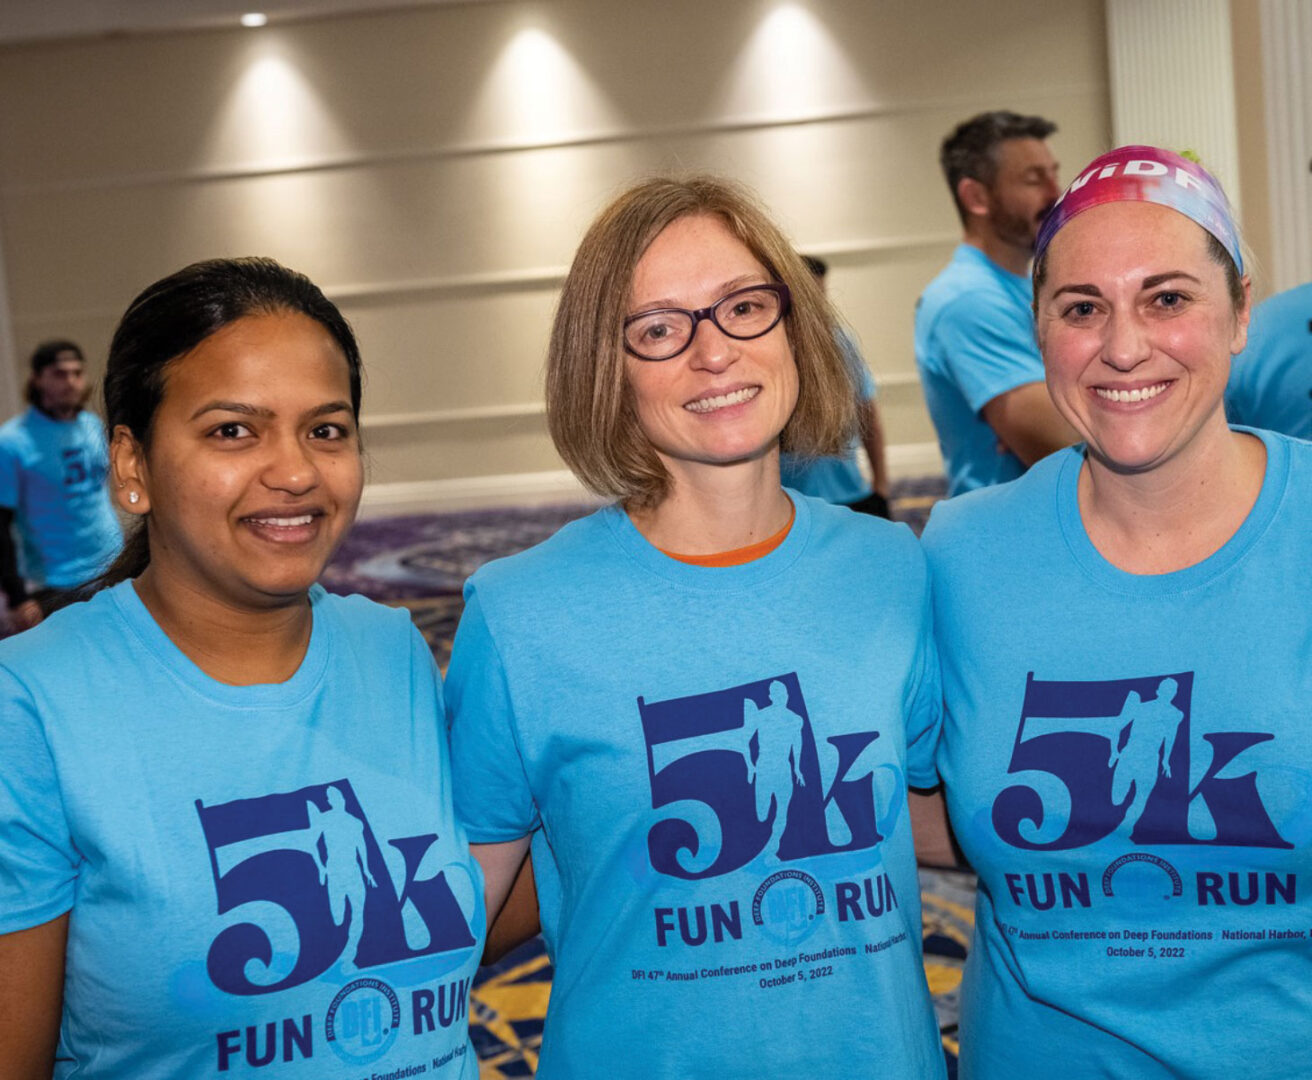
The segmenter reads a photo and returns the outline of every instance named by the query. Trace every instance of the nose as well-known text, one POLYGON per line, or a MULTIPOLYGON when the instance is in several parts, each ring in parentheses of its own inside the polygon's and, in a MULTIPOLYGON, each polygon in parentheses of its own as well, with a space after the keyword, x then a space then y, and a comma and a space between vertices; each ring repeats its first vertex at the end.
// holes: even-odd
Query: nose
POLYGON ((725 334, 710 318, 704 318, 694 327, 693 340, 688 351, 690 365, 695 369, 717 373, 727 369, 738 357, 738 341, 725 334))
POLYGON ((1151 347, 1146 330, 1141 320, 1132 313, 1115 313, 1108 319, 1103 355, 1104 362, 1117 371, 1128 372, 1151 355, 1151 347))
POLYGON ((269 458, 261 479, 267 488, 301 496, 314 489, 321 482, 318 467, 306 442, 298 433, 289 433, 285 436, 272 439, 269 445, 269 458))

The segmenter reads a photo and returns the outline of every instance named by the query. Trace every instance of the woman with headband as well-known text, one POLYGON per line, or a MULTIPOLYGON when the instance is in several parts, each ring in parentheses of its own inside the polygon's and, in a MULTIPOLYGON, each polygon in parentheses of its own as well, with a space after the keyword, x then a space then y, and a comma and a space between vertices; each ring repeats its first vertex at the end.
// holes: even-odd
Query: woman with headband
POLYGON ((1133 145, 1105 154, 1080 173, 1041 229, 1034 269, 1035 314, 1050 394, 1084 441, 1039 463, 1015 483, 940 503, 924 536, 933 575, 947 709, 938 760, 956 833, 979 876, 976 935, 963 988, 961 1067, 967 1078, 1220 1078, 1256 1068, 1263 1078, 1306 1077, 1306 1056, 1277 1049, 1312 1016, 1312 730, 1310 723, 1312 630, 1312 444, 1226 425, 1222 399, 1231 359, 1246 343, 1250 288, 1229 206, 1216 181, 1195 163, 1163 150, 1133 145))
POLYGON ((830 454, 850 438, 855 394, 834 340, 832 313, 814 279, 779 230, 745 193, 720 180, 646 180, 615 199, 584 236, 562 291, 547 360, 548 419, 558 448, 584 481, 617 501, 525 553, 486 566, 471 578, 447 680, 457 806, 486 873, 488 910, 499 910, 536 827, 543 829, 533 851, 556 966, 538 1075, 544 1080, 885 1076, 916 1080, 942 1077, 945 1065, 921 964, 919 896, 904 784, 931 782, 941 696, 930 631, 927 567, 908 530, 783 490, 779 450, 830 454))

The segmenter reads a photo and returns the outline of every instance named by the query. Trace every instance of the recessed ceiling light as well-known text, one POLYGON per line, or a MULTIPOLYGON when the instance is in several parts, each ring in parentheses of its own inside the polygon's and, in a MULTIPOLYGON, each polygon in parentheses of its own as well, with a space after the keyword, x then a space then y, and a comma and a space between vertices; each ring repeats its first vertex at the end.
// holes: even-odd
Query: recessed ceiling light
POLYGON ((255 28, 264 26, 268 21, 268 15, 258 12, 249 12, 241 15, 240 20, 242 26, 249 28, 255 28))

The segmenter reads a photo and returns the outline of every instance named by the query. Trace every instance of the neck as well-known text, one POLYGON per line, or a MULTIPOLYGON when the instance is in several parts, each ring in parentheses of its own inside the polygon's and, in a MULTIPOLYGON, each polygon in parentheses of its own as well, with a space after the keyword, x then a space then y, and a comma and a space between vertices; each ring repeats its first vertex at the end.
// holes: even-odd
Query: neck
POLYGON ((1033 254, 1032 250, 1005 242, 989 231, 977 232, 968 231, 963 238, 963 242, 975 247, 984 253, 991 261, 1014 274, 1024 276, 1028 273, 1033 254))
POLYGON ((1187 448, 1169 462, 1141 473, 1121 473, 1089 454, 1079 479, 1078 497, 1081 516, 1090 539, 1101 555, 1118 568, 1134 574, 1162 574, 1184 569, 1208 558, 1228 542, 1249 514, 1260 492, 1265 469, 1265 447, 1257 437, 1230 431, 1218 414, 1219 431, 1194 441, 1205 445, 1187 448))
POLYGON ((57 408, 52 408, 42 404, 37 404, 34 407, 49 418, 59 421, 67 421, 75 419, 78 414, 81 410, 80 406, 57 408))
POLYGON ((168 638, 207 675, 222 683, 240 686, 284 682, 297 672, 308 648, 313 616, 305 594, 266 609, 239 608, 174 577, 152 563, 134 582, 136 593, 168 638))
POLYGON ((629 508, 629 516, 640 533, 656 548, 685 555, 709 555, 734 550, 768 539, 786 526, 793 507, 780 485, 778 449, 761 458, 722 467, 702 466, 692 470, 670 469, 674 481, 667 496, 654 508, 629 508))

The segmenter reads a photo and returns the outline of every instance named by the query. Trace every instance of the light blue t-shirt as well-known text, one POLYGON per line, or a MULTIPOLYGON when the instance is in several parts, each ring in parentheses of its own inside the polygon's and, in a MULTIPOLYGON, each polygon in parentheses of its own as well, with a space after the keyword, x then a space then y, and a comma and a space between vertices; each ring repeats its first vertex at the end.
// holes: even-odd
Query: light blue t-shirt
POLYGON ((729 569, 689 566, 663 555, 613 506, 570 524, 537 548, 485 566, 470 579, 447 681, 457 808, 473 842, 495 843, 522 837, 541 823, 553 857, 546 922, 556 965, 538 1075, 543 1080, 668 1080, 859 1075, 871 1069, 907 1080, 942 1077, 945 1066, 921 964, 919 890, 906 805, 905 783, 932 784, 940 694, 930 628, 924 559, 908 529, 795 495, 796 519, 782 545, 761 559, 729 569))
MULTIPOLYGON (((871 486, 862 473, 858 456, 862 451, 862 442, 858 438, 853 440, 842 455, 812 458, 787 453, 780 456, 781 481, 785 487, 837 504, 850 505, 871 495, 871 486)), ((835 336, 846 365, 857 389, 859 401, 864 405, 874 400, 877 394, 876 385, 853 338, 840 327, 835 336)))
POLYGON ((973 1080, 1213 1080, 1256 1074, 1266 1080, 1306 1080, 1306 1038, 1312 1010, 1312 673, 1312 445, 1261 432, 1267 451, 1265 483, 1246 521, 1220 550, 1194 567, 1162 575, 1131 575, 1104 561, 1087 537, 1077 505, 1080 448, 1059 451, 1014 483, 937 505, 923 537, 932 569, 946 708, 938 759, 955 834, 979 876, 975 937, 962 986, 960 1074, 973 1080))
POLYGON ((467 994, 485 936, 481 878, 453 816, 440 682, 429 651, 403 612, 312 589, 313 628, 304 663, 285 683, 238 687, 211 680, 172 644, 127 583, 57 613, 34 629, 0 644, 0 934, 39 925, 71 910, 63 1015, 55 1077, 107 1080, 198 1080, 211 1076, 361 1079, 379 1073, 467 1080, 479 1072, 468 1038, 467 994))
POLYGON ((15 521, 21 541, 22 571, 29 580, 55 588, 68 588, 84 583, 99 574, 117 554, 123 538, 106 489, 107 451, 101 421, 85 409, 72 420, 56 420, 32 406, 21 414, 0 426, 0 506, 15 509, 15 521))
POLYGON ((914 341, 915 355, 927 406, 936 429, 948 479, 949 496, 1014 479, 1024 471, 1024 464, 1011 452, 999 452, 997 435, 980 414, 990 400, 1020 386, 1044 380, 1044 369, 1035 339, 1029 279, 1004 270, 971 244, 958 245, 949 264, 926 288, 916 307, 914 341))
POLYGON ((1312 286, 1310 282, 1269 298, 1253 310, 1246 349, 1234 359, 1226 392, 1226 413, 1231 422, 1272 430, 1306 439, 1312 439, 1312 286))

